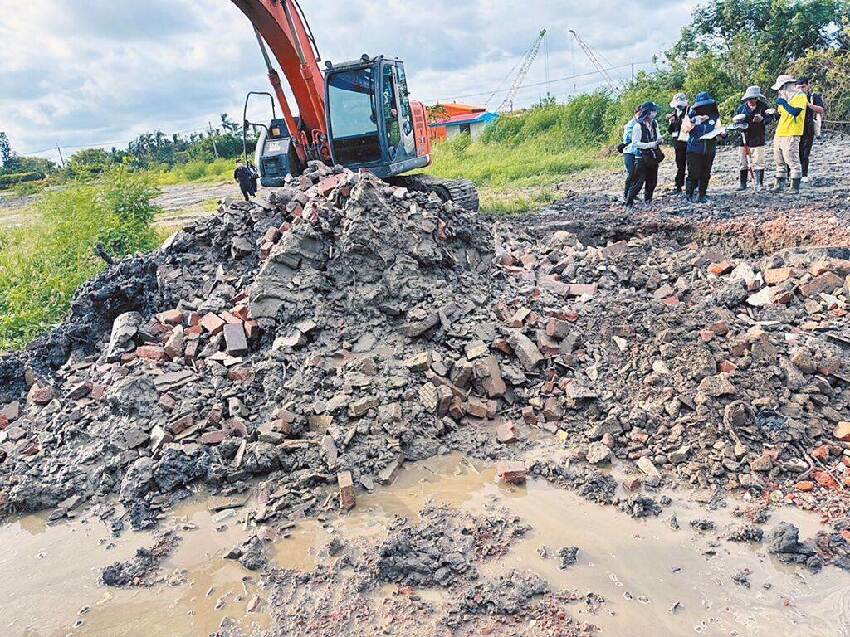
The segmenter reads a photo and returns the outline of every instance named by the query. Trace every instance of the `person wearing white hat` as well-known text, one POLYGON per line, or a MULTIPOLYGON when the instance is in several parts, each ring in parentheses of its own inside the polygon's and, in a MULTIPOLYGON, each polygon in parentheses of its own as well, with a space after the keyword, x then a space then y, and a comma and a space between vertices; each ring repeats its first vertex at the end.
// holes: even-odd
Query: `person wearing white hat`
POLYGON ((741 103, 732 122, 742 127, 741 144, 740 183, 738 190, 743 191, 747 189, 748 176, 752 170, 756 191, 760 191, 764 185, 766 134, 766 124, 776 119, 776 109, 768 108, 767 99, 762 93, 759 86, 749 86, 743 96, 741 103))
POLYGON ((681 194, 685 183, 687 160, 687 148, 688 134, 682 132, 682 125, 687 116, 689 102, 685 93, 676 93, 669 106, 674 110, 667 117, 668 126, 667 130, 674 140, 675 155, 677 170, 675 180, 675 193, 681 194))
POLYGON ((808 97, 797 87, 796 80, 793 76, 785 74, 778 77, 772 88, 778 92, 777 105, 779 120, 774 139, 774 158, 776 166, 776 180, 771 192, 776 193, 782 192, 790 178, 790 191, 795 194, 799 193, 802 174, 802 166, 800 158, 800 141, 804 131, 806 111, 808 107, 808 97))

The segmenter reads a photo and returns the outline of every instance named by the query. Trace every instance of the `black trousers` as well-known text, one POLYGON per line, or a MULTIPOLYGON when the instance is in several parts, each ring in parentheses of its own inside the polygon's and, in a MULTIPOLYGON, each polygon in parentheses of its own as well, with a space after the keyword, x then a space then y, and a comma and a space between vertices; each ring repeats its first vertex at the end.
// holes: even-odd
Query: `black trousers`
POLYGON ((628 199, 629 192, 635 176, 635 156, 631 153, 624 153, 624 165, 627 173, 623 195, 624 199, 628 199))
POLYGON ((686 192, 690 196, 697 190, 700 196, 706 195, 711 175, 712 166, 715 158, 715 153, 702 154, 689 152, 687 155, 687 185, 686 192))
POLYGON ((636 157, 634 178, 627 198, 627 203, 633 203, 643 186, 644 188, 644 200, 651 203, 654 190, 657 186, 658 164, 654 162, 648 162, 636 157))
POLYGON ((251 195, 251 184, 244 184, 240 183, 240 189, 244 198, 246 202, 250 200, 249 195, 251 195))
POLYGON ((809 136, 802 136, 800 139, 800 157, 802 168, 802 174, 804 177, 808 177, 810 156, 814 142, 814 135, 809 136))
POLYGON ((687 160, 687 142, 677 140, 675 143, 675 157, 677 169, 675 181, 675 185, 678 189, 684 187, 685 183, 687 160))

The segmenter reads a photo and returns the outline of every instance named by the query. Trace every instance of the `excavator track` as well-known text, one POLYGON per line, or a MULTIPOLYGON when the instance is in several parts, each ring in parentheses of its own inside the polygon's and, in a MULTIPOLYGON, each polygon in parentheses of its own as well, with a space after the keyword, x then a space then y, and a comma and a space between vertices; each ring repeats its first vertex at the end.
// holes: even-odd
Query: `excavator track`
POLYGON ((406 187, 410 190, 422 192, 434 192, 443 201, 452 201, 469 212, 478 212, 480 205, 479 196, 475 185, 470 181, 461 179, 451 180, 445 180, 422 174, 404 175, 392 177, 388 181, 393 185, 406 187))

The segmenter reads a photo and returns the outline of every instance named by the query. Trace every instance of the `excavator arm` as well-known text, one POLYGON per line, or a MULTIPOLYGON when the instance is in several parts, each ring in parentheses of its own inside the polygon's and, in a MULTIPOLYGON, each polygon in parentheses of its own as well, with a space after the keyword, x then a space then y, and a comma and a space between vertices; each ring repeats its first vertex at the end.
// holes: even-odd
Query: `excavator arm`
POLYGON ((286 124, 300 159, 303 163, 309 158, 327 158, 327 132, 324 79, 318 63, 318 57, 314 41, 297 0, 231 0, 252 23, 265 58, 270 81, 281 106, 286 124), (301 122, 298 126, 282 88, 281 79, 269 60, 263 41, 267 44, 283 72, 295 98, 301 122))

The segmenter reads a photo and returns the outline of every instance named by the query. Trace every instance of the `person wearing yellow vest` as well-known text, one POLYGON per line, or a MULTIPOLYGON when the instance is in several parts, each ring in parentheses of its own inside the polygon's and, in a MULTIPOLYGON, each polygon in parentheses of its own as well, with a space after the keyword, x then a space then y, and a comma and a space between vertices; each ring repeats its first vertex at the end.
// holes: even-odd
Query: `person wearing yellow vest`
POLYGON ((799 194, 802 169, 800 158, 800 141, 804 131, 808 97, 796 86, 796 79, 790 75, 780 75, 772 88, 778 92, 777 109, 779 120, 774 138, 774 158, 776 166, 776 182, 770 192, 779 193, 785 189, 786 182, 790 177, 790 189, 792 193, 799 194))

